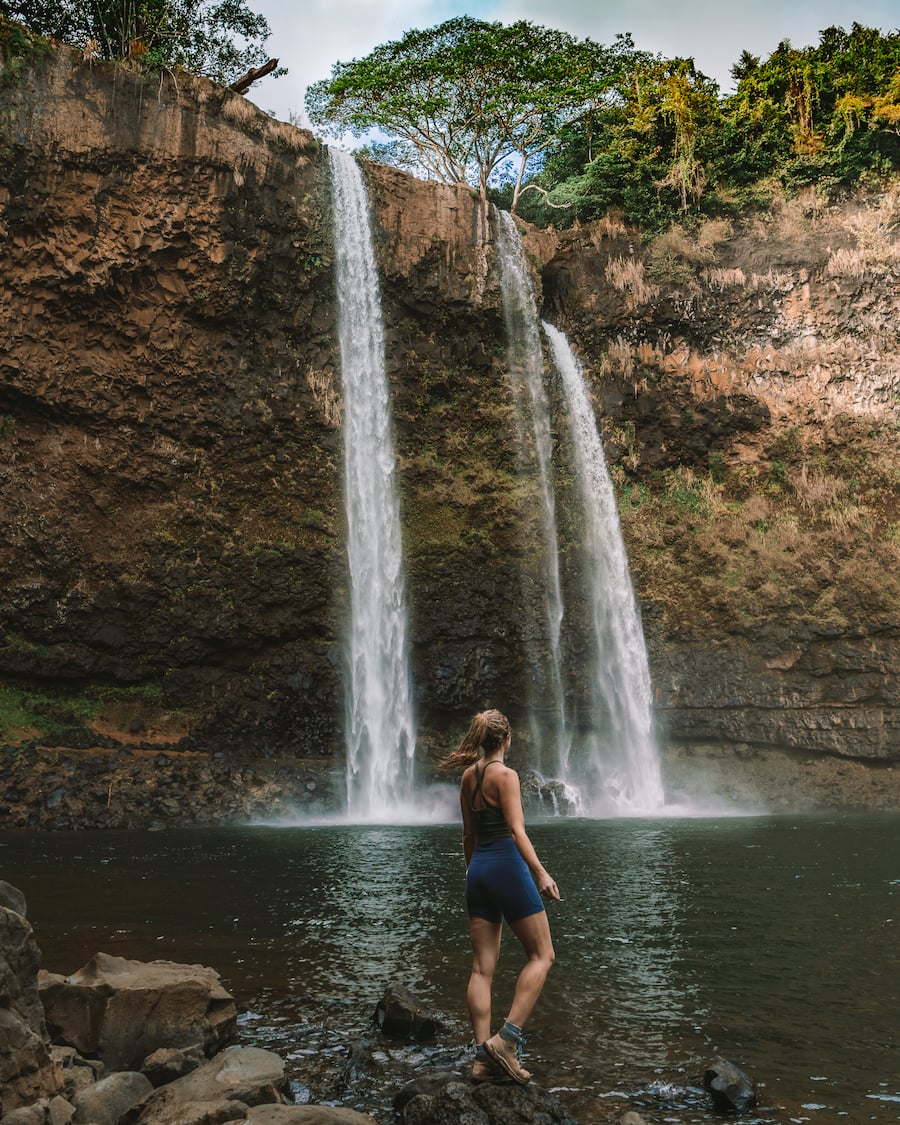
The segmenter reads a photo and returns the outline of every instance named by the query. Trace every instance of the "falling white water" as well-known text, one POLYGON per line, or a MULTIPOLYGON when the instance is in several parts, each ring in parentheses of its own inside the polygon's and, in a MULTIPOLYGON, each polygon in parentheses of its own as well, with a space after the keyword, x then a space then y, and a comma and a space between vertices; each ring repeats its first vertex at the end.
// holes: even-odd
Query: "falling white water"
POLYGON ((659 757, 653 734, 651 682, 644 638, 631 582, 614 493, 594 415, 581 368, 564 334, 545 321, 543 325, 562 382, 569 415, 578 480, 584 504, 585 538, 595 651, 593 686, 595 716, 608 715, 608 730, 596 735, 584 767, 592 775, 585 787, 595 814, 607 812, 644 814, 662 811, 664 794, 659 757))
POLYGON ((402 550, 389 391, 385 362, 380 294, 364 180, 355 159, 332 148, 330 153, 340 349, 343 390, 344 481, 350 583, 351 615, 348 643, 346 696, 347 810, 351 818, 361 820, 396 819, 397 813, 412 803, 415 733, 411 699, 402 550))
POLYGON ((552 446, 549 405, 545 389, 542 343, 532 280, 514 218, 507 212, 495 211, 498 219, 497 250, 507 336, 509 368, 513 386, 520 451, 533 450, 540 489, 545 581, 545 600, 549 649, 549 683, 548 709, 555 725, 556 759, 553 767, 563 779, 568 774, 571 739, 566 718, 561 636, 564 607, 560 579, 554 490, 552 476, 552 446))

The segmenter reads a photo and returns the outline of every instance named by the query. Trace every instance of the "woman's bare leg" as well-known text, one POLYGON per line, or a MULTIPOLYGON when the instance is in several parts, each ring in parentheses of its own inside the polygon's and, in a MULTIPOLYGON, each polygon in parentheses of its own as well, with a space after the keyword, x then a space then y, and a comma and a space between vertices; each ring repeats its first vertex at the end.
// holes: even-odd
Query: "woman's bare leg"
POLYGON ((541 911, 511 924, 511 928, 521 943, 528 959, 517 980, 513 1001, 508 1016, 510 1023, 522 1028, 530 1016, 542 991, 545 981, 555 957, 546 911, 541 911))
POLYGON ((470 917, 470 930, 473 955, 472 967, 467 990, 467 1001, 474 1035, 476 1043, 483 1043, 491 1034, 491 990, 493 977, 500 950, 502 927, 500 923, 493 923, 479 917, 470 917))

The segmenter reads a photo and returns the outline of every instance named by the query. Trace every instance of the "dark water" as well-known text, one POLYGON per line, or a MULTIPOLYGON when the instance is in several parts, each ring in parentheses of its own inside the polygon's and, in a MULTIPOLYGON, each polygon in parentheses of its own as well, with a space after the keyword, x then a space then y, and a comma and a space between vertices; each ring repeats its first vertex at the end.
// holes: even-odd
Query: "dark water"
MULTIPOLYGON (((565 900, 549 907, 558 960, 528 1031, 528 1061, 540 1084, 556 1090, 576 1119, 587 1124, 634 1105, 652 1122, 715 1121, 699 1083, 707 1063, 719 1053, 752 1074, 760 1085, 759 1122, 892 1122, 900 1120, 900 951, 900 816, 663 821, 559 821, 531 824, 532 835, 565 900)), ((418 1068, 464 1065, 469 1033, 463 998, 469 954, 461 897, 464 873, 457 826, 409 827, 334 826, 137 833, 0 834, 0 876, 23 889, 46 968, 71 973, 99 949, 134 958, 199 962, 216 967, 240 1004, 242 1042, 271 1046, 287 1058, 298 1096, 366 1108, 381 1120, 390 1121, 389 1095, 418 1068), (437 1047, 385 1047, 370 1025, 371 1012, 386 982, 402 980, 445 1022, 437 1047), (369 1065, 347 1072, 347 1046, 358 1039, 371 1040, 369 1065)), ((495 991, 498 1017, 504 1015, 520 955, 512 937, 505 944, 495 991)))

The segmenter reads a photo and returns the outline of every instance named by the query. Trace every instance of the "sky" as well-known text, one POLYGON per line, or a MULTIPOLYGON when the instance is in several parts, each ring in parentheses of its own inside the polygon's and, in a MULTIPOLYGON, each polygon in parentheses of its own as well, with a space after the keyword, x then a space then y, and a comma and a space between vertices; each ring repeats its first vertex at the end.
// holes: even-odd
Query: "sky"
POLYGON ((853 21, 888 32, 900 30, 900 0, 617 0, 472 0, 468 3, 436 0, 247 0, 248 8, 266 17, 272 32, 266 48, 289 72, 285 77, 262 79, 247 95, 257 106, 281 119, 305 123, 304 95, 307 84, 329 77, 333 64, 363 57, 379 44, 400 38, 407 29, 431 27, 462 14, 507 24, 522 19, 604 43, 612 43, 618 33, 630 32, 638 48, 670 57, 693 57, 698 68, 728 93, 733 87, 730 71, 744 49, 765 59, 786 38, 797 48, 817 44, 820 31, 830 26, 852 27, 853 21))

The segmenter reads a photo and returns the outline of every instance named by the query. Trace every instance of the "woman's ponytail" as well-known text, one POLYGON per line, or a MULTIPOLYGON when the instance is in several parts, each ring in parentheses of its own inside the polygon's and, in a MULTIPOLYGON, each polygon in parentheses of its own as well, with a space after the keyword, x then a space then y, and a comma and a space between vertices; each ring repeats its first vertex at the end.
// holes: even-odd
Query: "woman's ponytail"
POLYGON ((449 772, 464 769, 473 764, 484 754, 489 754, 504 742, 510 733, 509 721, 500 711, 491 709, 481 712, 475 715, 466 734, 456 749, 443 756, 438 763, 438 767, 449 772))

